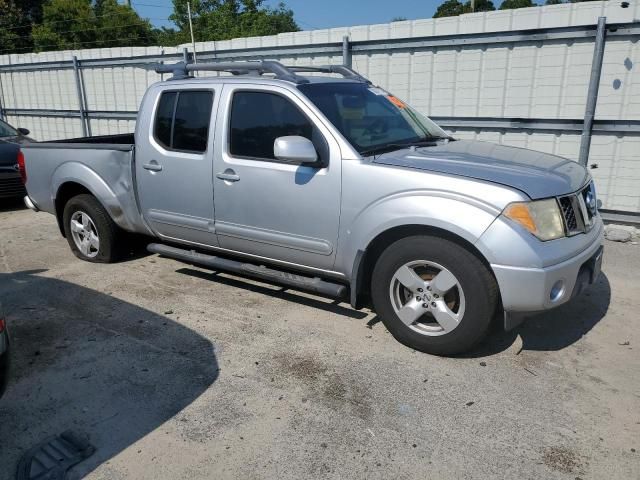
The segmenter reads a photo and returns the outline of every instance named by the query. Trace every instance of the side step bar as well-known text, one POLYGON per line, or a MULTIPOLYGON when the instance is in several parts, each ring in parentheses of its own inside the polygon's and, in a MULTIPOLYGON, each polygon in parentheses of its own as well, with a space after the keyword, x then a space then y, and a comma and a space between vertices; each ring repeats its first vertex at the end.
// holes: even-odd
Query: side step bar
POLYGON ((201 265, 215 269, 223 270, 241 274, 295 288, 309 291, 336 298, 346 297, 347 286, 337 283, 328 282, 317 277, 310 277, 294 274, 257 265, 219 257, 157 243, 147 245, 147 251, 190 263, 201 265))

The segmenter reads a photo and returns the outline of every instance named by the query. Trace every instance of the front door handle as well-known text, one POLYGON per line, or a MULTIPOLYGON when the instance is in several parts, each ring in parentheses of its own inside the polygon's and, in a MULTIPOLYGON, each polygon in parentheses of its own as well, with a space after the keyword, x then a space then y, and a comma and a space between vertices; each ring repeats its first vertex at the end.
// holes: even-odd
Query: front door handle
POLYGON ((151 161, 150 163, 144 164, 143 163, 143 168, 150 171, 157 172, 162 171, 163 167, 155 161, 151 161))
POLYGON ((236 174, 233 170, 226 170, 223 172, 221 172, 216 175, 216 177, 222 180, 232 182, 236 182, 240 180, 240 176, 236 174))

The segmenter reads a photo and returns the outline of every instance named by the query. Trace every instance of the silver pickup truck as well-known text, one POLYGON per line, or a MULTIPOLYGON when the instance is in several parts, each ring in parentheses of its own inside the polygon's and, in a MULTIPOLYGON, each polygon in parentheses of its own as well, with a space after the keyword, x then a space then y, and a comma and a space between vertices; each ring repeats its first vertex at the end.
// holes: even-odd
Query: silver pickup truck
POLYGON ((90 262, 113 262, 129 231, 156 238, 149 251, 216 269, 222 269, 334 297, 349 297, 353 308, 372 307, 397 340, 417 350, 442 355, 464 352, 484 337, 495 313, 504 314, 505 327, 515 326, 522 313, 542 311, 565 303, 599 275, 602 256, 603 223, 598 213, 594 185, 587 170, 575 162, 548 154, 488 143, 455 139, 401 100, 346 67, 286 67, 275 61, 163 65, 156 71, 173 74, 173 78, 150 86, 141 103, 135 134, 23 145, 20 163, 28 193, 26 206, 54 214, 75 256, 90 262), (196 70, 232 73, 198 78, 190 76, 196 70))

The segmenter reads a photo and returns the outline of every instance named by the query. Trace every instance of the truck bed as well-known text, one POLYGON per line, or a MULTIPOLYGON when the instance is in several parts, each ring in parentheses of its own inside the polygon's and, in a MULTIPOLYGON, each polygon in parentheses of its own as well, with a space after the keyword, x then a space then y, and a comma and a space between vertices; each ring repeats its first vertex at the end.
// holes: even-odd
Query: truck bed
POLYGON ((131 150, 135 144, 134 133, 125 133, 127 134, 107 135, 101 136, 83 137, 39 142, 27 145, 30 147, 39 148, 58 148, 81 149, 85 148, 100 149, 125 150, 131 150))
POLYGON ((68 139, 56 140, 42 143, 81 144, 90 144, 94 145, 99 144, 106 144, 110 145, 114 144, 123 145, 131 145, 135 144, 134 135, 133 133, 127 133, 125 134, 107 135, 101 136, 83 137, 68 139))
POLYGON ((95 196, 109 212, 116 223, 122 228, 130 232, 149 233, 138 210, 135 186, 135 144, 133 134, 114 135, 78 138, 28 144, 20 146, 24 155, 27 174, 27 192, 33 203, 41 210, 51 213, 56 213, 56 199, 69 188, 83 188, 95 196))

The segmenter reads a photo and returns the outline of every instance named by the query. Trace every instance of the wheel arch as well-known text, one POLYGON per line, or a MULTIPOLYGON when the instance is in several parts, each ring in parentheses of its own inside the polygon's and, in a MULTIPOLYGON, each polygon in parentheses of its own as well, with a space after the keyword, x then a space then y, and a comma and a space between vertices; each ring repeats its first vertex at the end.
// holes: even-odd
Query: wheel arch
POLYGON ((449 240, 472 253, 485 265, 490 273, 494 275, 490 264, 484 255, 467 239, 444 228, 423 224, 408 224, 392 227, 378 234, 368 243, 364 249, 358 251, 355 257, 351 280, 351 304, 354 308, 359 309, 371 305, 370 292, 370 286, 373 270, 377 259, 386 248, 396 241, 410 236, 423 235, 433 236, 449 240))
POLYGON ((125 207, 127 202, 131 202, 136 207, 129 207, 129 210, 137 209, 133 195, 127 186, 119 196, 102 177, 95 171, 87 166, 77 162, 66 162, 58 167, 52 176, 51 187, 54 206, 59 225, 62 227, 62 218, 64 207, 70 198, 78 194, 86 193, 94 196, 104 208, 115 223, 124 230, 133 231, 137 230, 134 216, 132 211, 128 211, 125 207))

